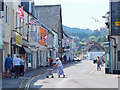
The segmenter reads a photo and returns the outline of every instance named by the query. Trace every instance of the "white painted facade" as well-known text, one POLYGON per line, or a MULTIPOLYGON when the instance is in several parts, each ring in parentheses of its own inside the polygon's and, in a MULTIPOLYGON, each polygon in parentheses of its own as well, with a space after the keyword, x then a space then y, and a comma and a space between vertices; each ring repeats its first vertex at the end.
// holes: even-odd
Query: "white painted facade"
POLYGON ((102 57, 100 56, 105 54, 105 52, 101 52, 103 51, 99 52, 88 52, 87 55, 88 55, 87 58, 89 60, 94 60, 97 56, 102 57))

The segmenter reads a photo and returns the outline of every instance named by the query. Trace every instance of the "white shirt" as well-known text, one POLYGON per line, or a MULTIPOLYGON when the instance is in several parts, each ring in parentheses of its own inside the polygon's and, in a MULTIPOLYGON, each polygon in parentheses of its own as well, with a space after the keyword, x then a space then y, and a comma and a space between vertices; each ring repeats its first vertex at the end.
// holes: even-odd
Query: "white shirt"
POLYGON ((23 60, 19 58, 15 58, 13 63, 16 67, 16 65, 20 65, 20 62, 23 60))
POLYGON ((63 67, 62 62, 60 60, 57 62, 58 66, 59 67, 63 67))

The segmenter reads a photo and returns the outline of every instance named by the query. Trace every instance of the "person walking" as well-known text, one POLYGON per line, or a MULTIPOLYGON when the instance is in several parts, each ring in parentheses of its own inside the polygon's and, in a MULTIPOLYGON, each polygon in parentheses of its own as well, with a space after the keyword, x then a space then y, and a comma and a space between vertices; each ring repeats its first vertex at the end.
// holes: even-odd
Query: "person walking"
POLYGON ((10 58, 10 54, 8 54, 8 56, 5 60, 5 78, 7 78, 7 74, 9 69, 9 78, 11 78, 11 72, 13 65, 13 61, 11 57, 10 58))
POLYGON ((67 58, 66 53, 63 57, 64 63, 65 64, 67 64, 67 58))
POLYGON ((58 78, 60 78, 60 75, 63 75, 63 79, 65 77, 64 70, 63 72, 63 67, 62 63, 58 57, 57 56, 56 61, 57 61, 55 65, 53 65, 58 67, 58 78))
POLYGON ((49 58, 50 64, 50 68, 52 65, 53 60, 52 57, 49 58))
POLYGON ((17 78, 19 78, 19 76, 20 64, 22 62, 22 58, 21 60, 18 55, 17 56, 14 60, 14 63, 15 75, 14 77, 17 78))
POLYGON ((101 66, 100 68, 101 62, 100 58, 101 57, 97 56, 97 71, 100 70, 101 72, 101 66))
POLYGON ((103 55, 102 57, 101 55, 102 65, 105 63, 105 59, 103 55))
POLYGON ((20 58, 22 60, 20 64, 20 76, 24 76, 24 57, 23 59, 21 55, 20 58))

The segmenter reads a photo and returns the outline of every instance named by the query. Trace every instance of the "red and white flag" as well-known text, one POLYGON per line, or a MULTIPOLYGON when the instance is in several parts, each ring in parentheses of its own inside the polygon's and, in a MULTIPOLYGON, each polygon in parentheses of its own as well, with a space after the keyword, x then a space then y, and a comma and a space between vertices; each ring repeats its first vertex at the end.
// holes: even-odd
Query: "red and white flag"
POLYGON ((100 28, 98 31, 100 32, 100 28))
POLYGON ((45 35, 44 38, 46 41, 49 41, 49 39, 47 35, 45 35))
POLYGON ((20 9, 15 11, 18 13, 18 14, 22 23, 24 20, 24 16, 23 7, 20 7, 22 8, 18 8, 20 9))
POLYGON ((70 42, 69 38, 68 40, 67 38, 67 42, 70 42))

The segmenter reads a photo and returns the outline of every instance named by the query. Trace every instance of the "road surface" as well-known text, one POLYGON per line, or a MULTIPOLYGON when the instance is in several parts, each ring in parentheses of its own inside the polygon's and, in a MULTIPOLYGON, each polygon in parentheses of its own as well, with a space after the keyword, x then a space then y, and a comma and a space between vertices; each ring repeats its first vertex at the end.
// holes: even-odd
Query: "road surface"
POLYGON ((90 61, 84 61, 80 62, 74 62, 73 64, 69 65, 64 68, 64 71, 66 75, 65 79, 64 77, 63 79, 61 75, 61 78, 58 78, 57 73, 56 69, 55 71, 54 69, 54 74, 55 78, 46 78, 44 77, 48 74, 47 73, 43 74, 40 75, 32 78, 28 81, 26 83, 24 87, 27 88, 118 88, 118 78, 117 78, 112 75, 108 75, 104 74, 104 68, 102 68, 102 71, 96 71, 96 65, 94 64, 90 61))

